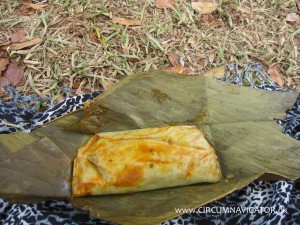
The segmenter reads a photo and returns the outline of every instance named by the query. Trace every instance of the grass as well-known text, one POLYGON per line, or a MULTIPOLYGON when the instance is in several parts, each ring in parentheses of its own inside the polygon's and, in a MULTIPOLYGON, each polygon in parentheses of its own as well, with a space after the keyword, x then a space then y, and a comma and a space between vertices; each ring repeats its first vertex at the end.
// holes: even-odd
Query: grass
POLYGON ((229 0, 220 1, 219 8, 211 14, 224 22, 223 26, 211 27, 204 22, 202 16, 191 8, 190 1, 176 0, 174 9, 156 9, 154 0, 135 1, 131 0, 118 1, 104 0, 55 0, 41 1, 37 4, 45 5, 45 11, 32 10, 32 16, 24 16, 20 14, 21 0, 5 0, 0 2, 0 44, 8 41, 11 34, 21 29, 25 29, 28 38, 42 38, 43 42, 33 47, 20 50, 10 51, 10 60, 26 66, 25 77, 17 88, 20 93, 25 94, 34 93, 41 97, 48 97, 57 98, 62 86, 70 86, 74 94, 90 92, 107 88, 125 77, 137 72, 160 69, 170 66, 167 53, 174 53, 179 55, 192 75, 200 75, 214 67, 229 63, 239 63, 245 65, 252 62, 260 62, 267 69, 272 64, 277 64, 285 76, 287 88, 299 89, 300 73, 300 67, 298 50, 300 37, 299 22, 292 25, 284 21, 287 15, 298 10, 295 1, 229 0), (142 26, 125 26, 112 23, 113 16, 143 20, 142 26), (92 41, 93 34, 100 42, 96 43, 92 41), (125 47, 130 51, 124 53, 125 47))

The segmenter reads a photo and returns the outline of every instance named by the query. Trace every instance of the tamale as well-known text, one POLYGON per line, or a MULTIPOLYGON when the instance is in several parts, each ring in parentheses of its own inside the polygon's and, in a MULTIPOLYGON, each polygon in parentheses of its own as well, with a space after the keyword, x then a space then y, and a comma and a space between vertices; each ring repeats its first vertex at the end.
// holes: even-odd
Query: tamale
POLYGON ((202 132, 195 126, 168 126, 159 128, 150 128, 130 131, 99 133, 93 136, 86 145, 79 149, 77 156, 74 162, 74 166, 72 188, 74 196, 98 195, 107 194, 116 194, 149 190, 207 182, 218 182, 221 178, 221 173, 219 164, 215 151, 206 140, 202 132))

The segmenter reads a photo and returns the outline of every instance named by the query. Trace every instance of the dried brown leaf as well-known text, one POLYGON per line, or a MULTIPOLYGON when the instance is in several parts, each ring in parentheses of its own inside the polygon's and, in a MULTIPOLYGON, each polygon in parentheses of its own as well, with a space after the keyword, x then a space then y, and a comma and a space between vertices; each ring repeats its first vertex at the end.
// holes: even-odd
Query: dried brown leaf
POLYGON ((289 22, 296 22, 300 20, 300 16, 296 13, 289 13, 286 18, 286 21, 289 22))
POLYGON ((28 6, 24 4, 23 4, 20 9, 20 14, 24 16, 28 16, 34 14, 34 11, 28 6))
POLYGON ((170 8, 174 7, 174 1, 172 0, 156 0, 156 7, 160 9, 163 9, 170 8))
POLYGON ((83 87, 82 89, 82 93, 87 94, 87 93, 91 93, 92 92, 91 88, 83 87))
POLYGON ((23 77, 24 75, 24 69, 23 67, 19 67, 16 63, 10 63, 8 66, 7 70, 4 72, 4 76, 2 77, 5 77, 13 87, 16 87, 23 77))
POLYGON ((57 103, 61 102, 61 101, 65 100, 65 96, 61 94, 59 95, 58 96, 55 101, 57 103))
POLYGON ((23 3, 23 4, 32 8, 33 9, 43 11, 45 10, 43 8, 47 6, 45 5, 40 5, 32 3, 25 3, 27 2, 23 3))
POLYGON ((4 93, 5 91, 5 89, 3 87, 4 84, 6 84, 10 85, 9 80, 8 82, 7 78, 3 77, 0 77, 0 94, 4 93))
POLYGON ((214 17, 209 13, 210 14, 204 14, 203 16, 203 20, 207 23, 209 24, 210 23, 214 21, 214 17))
POLYGON ((168 67, 164 69, 165 71, 174 73, 183 74, 185 75, 189 74, 190 71, 186 68, 185 68, 181 65, 179 64, 174 67, 168 67))
POLYGON ((72 85, 73 90, 74 89, 78 89, 80 85, 81 81, 77 81, 79 80, 75 81, 72 85))
POLYGON ((11 41, 12 43, 23 42, 26 40, 26 35, 27 35, 25 30, 18 30, 18 31, 12 34, 11 37, 11 41))
POLYGON ((284 77, 284 76, 280 70, 277 65, 271 65, 268 70, 267 72, 269 73, 271 79, 275 82, 280 86, 283 87, 285 82, 284 77))
POLYGON ((223 66, 219 66, 221 67, 214 68, 208 71, 204 74, 202 75, 205 77, 216 78, 220 78, 224 76, 225 74, 225 67, 223 66))
POLYGON ((0 44, 0 58, 5 58, 9 57, 9 56, 8 52, 2 49, 1 48, 2 45, 5 45, 3 44, 0 44))
POLYGON ((223 23, 222 19, 215 19, 210 25, 210 27, 213 27, 224 26, 224 21, 223 23))
POLYGON ((193 9, 201 14, 207 14, 211 13, 217 9, 218 5, 218 3, 214 2, 204 1, 201 1, 197 2, 192 2, 192 7, 193 9))
POLYGON ((0 46, 2 48, 0 49, 7 50, 9 48, 13 50, 17 50, 32 46, 37 44, 41 42, 43 40, 39 38, 36 38, 34 39, 20 43, 16 43, 8 44, 0 46))
POLYGON ((113 86, 113 83, 111 81, 107 80, 106 82, 105 80, 105 90, 106 90, 113 86))
POLYGON ((26 16, 28 16, 34 14, 34 10, 26 4, 32 4, 32 1, 30 0, 23 0, 23 3, 20 8, 20 14, 26 16))
POLYGON ((140 60, 136 58, 129 58, 131 57, 127 58, 127 60, 133 63, 139 62, 140 60))
POLYGON ((112 20, 112 22, 117 23, 122 25, 131 26, 138 26, 142 24, 142 21, 141 20, 131 19, 124 18, 118 17, 113 17, 112 20))
POLYGON ((9 63, 9 59, 7 58, 0 58, 0 73, 5 70, 7 66, 9 63))
POLYGON ((203 19, 206 23, 208 26, 214 28, 212 27, 224 26, 224 21, 223 23, 222 19, 216 19, 210 14, 204 14, 203 17, 203 19))
POLYGON ((100 82, 103 89, 106 90, 113 86, 113 83, 111 81, 107 80, 104 80, 100 82))
POLYGON ((175 66, 179 65, 179 61, 180 57, 176 54, 170 53, 168 53, 168 58, 172 66, 173 67, 177 67, 175 66))
POLYGON ((122 48, 124 49, 122 50, 124 54, 130 55, 129 54, 129 48, 125 47, 126 48, 122 48))
POLYGON ((96 34, 94 32, 90 32, 89 34, 89 38, 92 42, 96 43, 100 43, 98 38, 96 34))

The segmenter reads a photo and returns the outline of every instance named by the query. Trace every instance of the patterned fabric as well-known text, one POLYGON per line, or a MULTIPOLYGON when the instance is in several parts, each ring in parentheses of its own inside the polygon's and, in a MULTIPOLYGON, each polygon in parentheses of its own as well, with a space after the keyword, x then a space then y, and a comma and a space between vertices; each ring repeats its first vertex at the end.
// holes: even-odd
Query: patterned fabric
POLYGON ((238 64, 229 64, 227 67, 228 71, 223 77, 218 79, 227 82, 238 85, 239 86, 248 86, 257 89, 261 89, 273 91, 288 92, 292 92, 292 91, 288 89, 282 88, 270 79, 269 75, 264 70, 260 64, 256 63, 252 64, 248 64, 245 68, 241 68, 238 64))
POLYGON ((107 225, 111 225, 116 224, 90 217, 88 213, 76 210, 69 201, 44 201, 37 204, 31 204, 27 205, 21 204, 11 204, 4 200, 0 200, 0 220, 1 224, 5 224, 10 225, 14 224, 17 225, 25 225, 29 224, 36 225, 54 225, 58 224, 61 225, 70 224, 89 225, 100 224, 107 225))
MULTIPOLYGON (((163 223, 161 225, 182 224, 300 224, 300 181, 285 181, 269 182, 257 181, 251 183, 246 187, 231 194, 217 201, 210 203, 205 206, 163 223), (244 207, 252 208, 254 212, 247 212, 233 211, 238 209, 242 211, 244 207), (233 210, 230 212, 224 210, 229 208, 233 210)), ((69 95, 65 100, 56 105, 51 107, 43 113, 38 113, 37 108, 38 102, 45 101, 49 101, 49 99, 42 99, 32 96, 26 97, 21 97, 13 89, 6 87, 13 99, 10 103, 0 102, 0 133, 10 133, 19 130, 29 132, 36 127, 83 107, 83 103, 87 102, 91 100, 102 92, 98 92, 71 97, 69 95)), ((75 209, 69 201, 45 201, 35 204, 26 205, 24 204, 12 204, 0 198, 0 224, 50 224, 116 224, 106 221, 90 217, 89 214, 75 209)), ((233 83, 237 85, 275 91, 291 91, 286 89, 281 88, 275 83, 271 81, 268 75, 259 64, 253 64, 241 69, 236 65, 229 65, 227 74, 219 80, 233 83)), ((298 140, 300 139, 300 95, 293 108, 287 111, 287 117, 283 120, 276 121, 283 126, 283 132, 293 137, 298 140)))
POLYGON ((103 92, 101 91, 70 97, 70 91, 67 87, 63 90, 66 95, 66 99, 53 106, 52 99, 46 98, 38 98, 35 96, 20 96, 15 90, 5 84, 4 87, 8 92, 12 98, 11 102, 0 102, 0 134, 11 133, 21 130, 27 133, 35 128, 69 113, 73 112, 83 107, 85 103, 90 101, 103 92), (40 102, 44 102, 46 101, 50 102, 51 107, 43 112, 37 112, 37 109, 40 102))
POLYGON ((300 140, 300 122, 299 124, 300 118, 300 95, 299 95, 292 109, 287 110, 286 113, 286 118, 283 120, 280 119, 276 121, 283 126, 283 132, 290 136, 291 136, 297 140, 300 140))
POLYGON ((285 181, 269 182, 261 181, 253 182, 243 189, 236 191, 220 200, 210 203, 192 213, 186 214, 183 215, 166 222, 162 225, 189 224, 212 224, 216 225, 227 224, 255 224, 259 225, 264 224, 300 224, 300 180, 296 181, 285 181), (234 213, 234 210, 240 209, 241 210, 245 209, 246 206, 249 212, 241 213, 234 213), (205 209, 214 209, 215 214, 205 209), (224 211, 227 210, 232 209, 232 213, 224 211))

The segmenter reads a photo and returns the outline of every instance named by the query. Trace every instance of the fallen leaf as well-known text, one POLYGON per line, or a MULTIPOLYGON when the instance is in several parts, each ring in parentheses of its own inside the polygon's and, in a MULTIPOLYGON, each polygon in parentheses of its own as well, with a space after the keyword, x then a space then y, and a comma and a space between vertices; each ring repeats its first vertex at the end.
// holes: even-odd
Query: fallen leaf
POLYGON ((164 69, 165 71, 175 73, 187 75, 189 72, 190 71, 182 66, 183 65, 178 64, 177 66, 173 67, 168 67, 164 69))
POLYGON ((176 73, 182 74, 184 70, 184 67, 179 64, 180 65, 178 65, 174 67, 173 66, 165 68, 165 71, 176 73))
POLYGON ((223 23, 222 19, 216 19, 210 14, 204 14, 203 16, 203 20, 211 27, 224 26, 224 21, 223 23))
POLYGON ((19 43, 15 43, 3 45, 1 46, 0 44, 1 49, 6 50, 9 48, 13 50, 17 50, 25 48, 31 46, 35 45, 41 42, 43 40, 39 38, 37 38, 27 41, 19 43))
POLYGON ((208 25, 211 27, 225 26, 224 25, 224 21, 223 23, 222 19, 214 19, 214 21, 208 25))
POLYGON ((240 11, 247 14, 252 15, 253 15, 253 12, 250 10, 246 8, 241 6, 237 6, 236 8, 240 11))
POLYGON ((113 83, 111 81, 107 80, 105 82, 105 90, 108 89, 113 86, 113 83))
POLYGON ((179 61, 180 57, 176 54, 170 53, 168 53, 168 58, 172 66, 173 67, 177 67, 175 66, 179 65, 179 61))
MULTIPOLYGON (((233 24, 238 23, 243 20, 241 17, 244 16, 239 13, 234 13, 236 14, 231 14, 231 21, 233 24)), ((228 21, 227 17, 223 18, 225 19, 228 24, 229 19, 228 21)))
POLYGON ((44 11, 43 7, 46 7, 46 5, 40 5, 32 3, 25 3, 27 2, 23 3, 23 4, 28 6, 36 10, 44 11))
POLYGON ((87 93, 91 93, 92 92, 91 88, 85 87, 82 88, 82 93, 87 94, 87 93))
POLYGON ((104 90, 106 90, 113 86, 112 82, 108 80, 102 80, 101 82, 100 80, 101 86, 102 86, 104 90))
POLYGON ((26 40, 26 35, 27 35, 25 30, 20 30, 16 32, 11 35, 11 41, 12 43, 23 42, 26 40))
POLYGON ((20 14, 24 16, 29 16, 33 14, 34 14, 34 12, 31 8, 24 4, 23 3, 20 9, 20 14))
POLYGON ((3 87, 4 84, 6 84, 10 85, 9 81, 4 77, 0 77, 0 94, 4 93, 5 91, 5 89, 3 87))
POLYGON ((286 18, 286 21, 289 22, 296 22, 300 20, 300 16, 298 14, 294 13, 289 13, 286 18))
POLYGON ((174 3, 173 0, 156 0, 156 7, 160 9, 163 9, 170 8, 174 7, 174 3))
POLYGON ((8 80, 10 85, 14 87, 16 87, 19 82, 20 82, 24 75, 24 68, 20 67, 15 63, 10 63, 8 66, 7 70, 4 72, 3 77, 7 79, 8 80))
POLYGON ((126 48, 122 48, 124 49, 122 50, 124 54, 128 54, 127 55, 129 54, 129 48, 125 47, 126 48))
POLYGON ((58 96, 55 101, 57 103, 61 102, 61 101, 65 100, 65 96, 61 94, 59 95, 58 96))
POLYGON ((9 56, 8 52, 2 49, 1 48, 2 44, 0 44, 0 56, 1 58, 5 58, 9 57, 9 56))
POLYGON ((127 60, 133 63, 139 62, 140 60, 136 58, 132 58, 131 57, 127 58, 127 60))
POLYGON ((73 89, 78 89, 80 85, 81 81, 76 80, 73 84, 73 81, 71 86, 72 88, 73 89))
POLYGON ((198 2, 192 2, 192 7, 193 9, 201 14, 207 14, 211 13, 217 9, 218 5, 218 3, 214 2, 205 1, 202 1, 198 2))
POLYGON ((220 78, 224 76, 225 74, 225 67, 223 66, 219 66, 221 67, 214 68, 210 70, 203 74, 204 77, 216 78, 220 78))
POLYGON ((20 13, 21 15, 28 16, 34 14, 34 10, 32 8, 25 4, 32 4, 32 1, 30 0, 23 0, 23 3, 20 8, 20 13))
POLYGON ((2 71, 4 71, 9 63, 9 59, 7 58, 0 58, 0 75, 2 71))
POLYGON ((92 32, 89 33, 89 38, 92 42, 96 43, 100 43, 98 39, 96 34, 92 32))
POLYGON ((210 14, 204 14, 203 16, 203 20, 207 23, 209 24, 210 23, 214 21, 214 17, 209 13, 210 14))
POLYGON ((117 23, 122 25, 131 26, 138 26, 142 24, 142 21, 141 20, 131 19, 124 18, 118 17, 113 17, 112 20, 112 22, 117 23))
POLYGON ((35 4, 30 0, 23 0, 23 3, 21 7, 20 8, 20 14, 26 16, 28 16, 34 14, 37 10, 41 11, 45 11, 44 10, 43 8, 47 6, 45 5, 35 4))
POLYGON ((268 70, 269 71, 267 71, 270 76, 270 78, 280 86, 283 87, 285 82, 284 77, 284 76, 281 72, 277 65, 271 65, 268 70))

